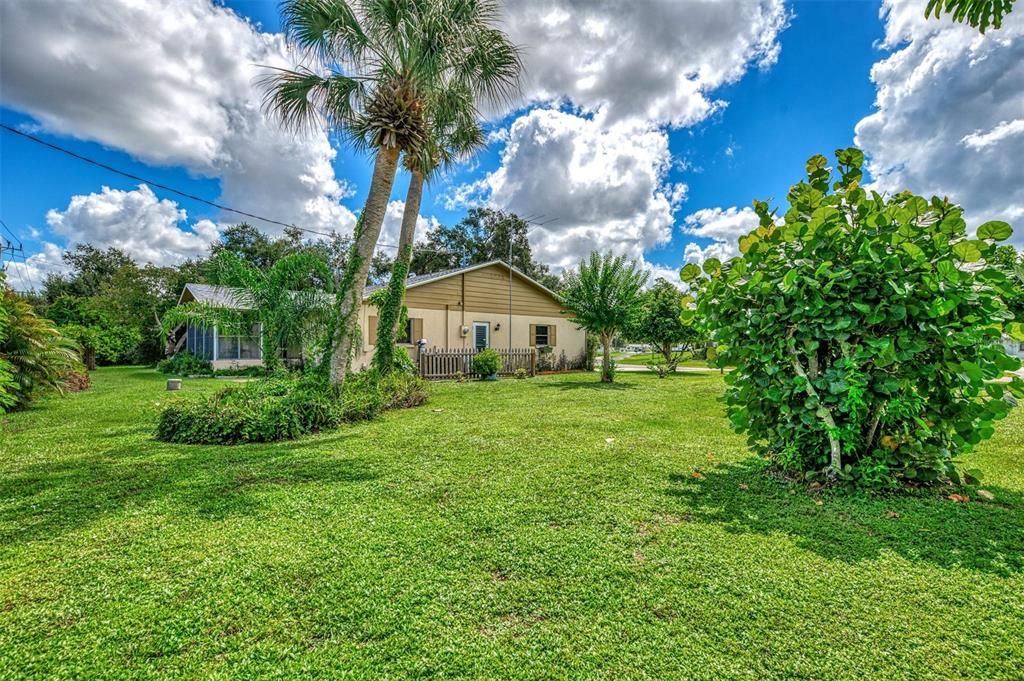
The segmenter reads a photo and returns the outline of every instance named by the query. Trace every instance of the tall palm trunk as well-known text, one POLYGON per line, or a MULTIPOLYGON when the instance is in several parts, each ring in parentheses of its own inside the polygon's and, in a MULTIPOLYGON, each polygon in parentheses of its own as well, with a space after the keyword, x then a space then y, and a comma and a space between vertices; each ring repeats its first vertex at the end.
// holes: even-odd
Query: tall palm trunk
POLYGON ((397 254, 388 286, 388 291, 382 308, 378 312, 377 344, 375 351, 374 363, 378 370, 385 373, 390 372, 394 366, 394 351, 405 293, 406 281, 412 257, 412 250, 421 201, 424 181, 423 173, 415 169, 412 172, 403 214, 397 254))
POLYGON ((352 246, 344 274, 338 290, 337 307, 332 340, 333 349, 330 360, 330 381, 340 389, 350 366, 356 337, 356 322, 368 274, 372 256, 380 233, 397 168, 399 149, 392 147, 378 150, 368 196, 361 218, 362 225, 352 246))

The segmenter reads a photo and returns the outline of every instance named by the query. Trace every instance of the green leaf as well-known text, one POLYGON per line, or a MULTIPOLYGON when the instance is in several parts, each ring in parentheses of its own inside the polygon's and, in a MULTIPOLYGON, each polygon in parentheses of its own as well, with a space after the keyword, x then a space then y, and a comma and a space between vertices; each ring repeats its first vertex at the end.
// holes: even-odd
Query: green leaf
POLYGON ((920 247, 915 244, 911 242, 903 242, 901 245, 902 249, 913 258, 918 259, 923 258, 924 252, 920 247))
POLYGON ((1007 239, 1012 235, 1013 231, 1011 227, 1008 223, 1001 221, 988 221, 980 226, 977 231, 977 238, 982 239, 992 239, 997 241, 1001 241, 1007 239))
POLYGON ((703 265, 703 271, 710 276, 714 277, 720 274, 722 267, 721 262, 716 258, 707 258, 703 265))
POLYGON ((953 252, 962 262, 976 262, 980 260, 982 256, 981 250, 979 249, 977 244, 973 241, 964 240, 953 245, 953 252))
POLYGON ((782 287, 784 291, 788 291, 792 288, 796 281, 798 276, 798 271, 795 268, 791 269, 784 275, 782 283, 782 287))
POLYGON ((680 271, 680 277, 683 282, 688 283, 694 282, 701 274, 701 269, 697 264, 689 263, 684 266, 680 271))
POLYGON ((973 383, 980 383, 983 379, 983 373, 981 368, 976 363, 968 361, 961 361, 960 366, 963 372, 969 379, 973 383))

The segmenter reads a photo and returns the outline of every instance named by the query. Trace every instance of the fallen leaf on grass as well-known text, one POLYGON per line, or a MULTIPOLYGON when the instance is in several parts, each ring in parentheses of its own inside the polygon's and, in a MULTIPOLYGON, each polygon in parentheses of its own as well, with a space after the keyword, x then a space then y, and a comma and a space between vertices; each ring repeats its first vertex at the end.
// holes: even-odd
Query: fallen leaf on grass
POLYGON ((969 497, 962 495, 953 493, 955 494, 949 494, 948 498, 952 501, 959 503, 964 503, 969 502, 969 497))
POLYGON ((824 505, 823 504, 823 501, 820 499, 815 499, 814 501, 815 505, 820 506, 824 505))
POLYGON ((694 471, 691 475, 692 478, 697 479, 701 479, 704 477, 703 474, 698 471, 694 471))
POLYGON ((900 513, 893 511, 886 511, 886 517, 887 517, 891 519, 898 519, 901 517, 900 513))
POLYGON ((738 486, 740 490, 744 490, 745 491, 749 489, 749 485, 745 483, 740 483, 738 486))
POLYGON ((613 442, 614 442, 615 438, 614 438, 608 437, 610 438, 605 438, 605 442, 609 444, 613 442))
POLYGON ((992 501, 995 499, 995 495, 989 491, 980 488, 977 492, 978 496, 988 501, 992 501))

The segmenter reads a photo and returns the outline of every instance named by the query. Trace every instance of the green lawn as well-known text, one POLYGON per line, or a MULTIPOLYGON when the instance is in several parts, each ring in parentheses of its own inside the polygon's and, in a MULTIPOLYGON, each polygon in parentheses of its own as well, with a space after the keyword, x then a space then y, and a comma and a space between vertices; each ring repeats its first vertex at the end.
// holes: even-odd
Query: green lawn
MULTIPOLYGON (((552 678, 819 679, 1021 679, 1024 657, 1024 411, 1018 410, 969 461, 983 470, 995 501, 955 504, 931 492, 912 497, 814 496, 768 477, 724 422, 719 375, 682 374, 663 380, 644 374, 620 374, 612 387, 581 374, 492 383, 437 384, 429 405, 303 441, 235 448, 166 445, 150 438, 157 407, 168 399, 161 376, 142 368, 97 371, 94 390, 0 419, 0 678, 276 677, 548 679, 552 678)), ((217 389, 222 381, 185 380, 185 394, 217 389)))
MULTIPOLYGON (((631 355, 615 360, 619 363, 624 364, 646 366, 652 364, 664 364, 664 358, 659 353, 643 353, 639 354, 631 355)), ((692 359, 679 362, 678 366, 682 367, 709 368, 707 361, 703 360, 692 359)))

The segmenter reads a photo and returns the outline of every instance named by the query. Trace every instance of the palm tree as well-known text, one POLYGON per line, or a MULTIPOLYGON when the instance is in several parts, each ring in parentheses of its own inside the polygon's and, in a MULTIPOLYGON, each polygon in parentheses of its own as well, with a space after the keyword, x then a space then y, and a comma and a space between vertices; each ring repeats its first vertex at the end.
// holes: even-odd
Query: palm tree
POLYGON ((331 273, 324 259, 318 254, 303 252, 286 255, 264 272, 233 252, 222 251, 213 258, 219 281, 225 286, 233 304, 231 307, 203 302, 190 302, 179 305, 168 311, 161 321, 165 335, 185 323, 229 329, 245 336, 257 321, 261 326, 261 348, 263 365, 269 372, 280 366, 279 349, 297 345, 306 351, 312 338, 317 337, 325 327, 331 304, 329 296, 318 288, 311 288, 311 284, 322 285, 331 282, 331 273))
POLYGON ((397 253, 387 288, 378 316, 377 341, 373 362, 378 371, 385 373, 390 372, 394 365, 395 340, 401 320, 407 278, 412 258, 412 251, 424 184, 429 181, 438 169, 448 168, 458 161, 466 158, 486 144, 471 94, 465 87, 452 87, 431 103, 431 134, 417 154, 405 153, 404 164, 411 175, 404 207, 397 253))
POLYGON ((598 337, 603 347, 602 382, 612 382, 614 376, 611 355, 611 343, 618 330, 625 328, 632 320, 642 301, 641 291, 648 278, 648 273, 638 269, 635 261, 627 261, 624 256, 603 255, 595 251, 590 254, 589 261, 580 262, 579 271, 566 273, 562 304, 574 317, 579 326, 598 337))
POLYGON ((356 228, 351 256, 339 283, 335 320, 331 326, 329 371, 332 382, 340 386, 350 365, 355 333, 355 319, 386 210, 401 153, 417 155, 428 136, 427 101, 452 83, 463 84, 476 97, 489 100, 509 99, 515 88, 520 67, 519 52, 502 31, 492 27, 500 12, 493 0, 285 0, 282 11, 284 31, 291 46, 316 66, 276 71, 267 80, 266 108, 287 126, 298 128, 326 123, 359 149, 375 153, 374 169, 367 199, 356 228))
POLYGON ((965 22, 984 33, 990 25, 997 29, 1001 27, 1004 16, 1012 11, 1015 0, 928 0, 925 11, 925 18, 932 16, 939 19, 944 12, 950 15, 953 21, 961 23, 965 22))
POLYGON ((37 315, 29 303, 6 286, 4 279, 0 276, 0 412, 25 407, 38 390, 52 389, 61 392, 67 386, 71 373, 84 371, 77 343, 61 334, 52 321, 37 315))

